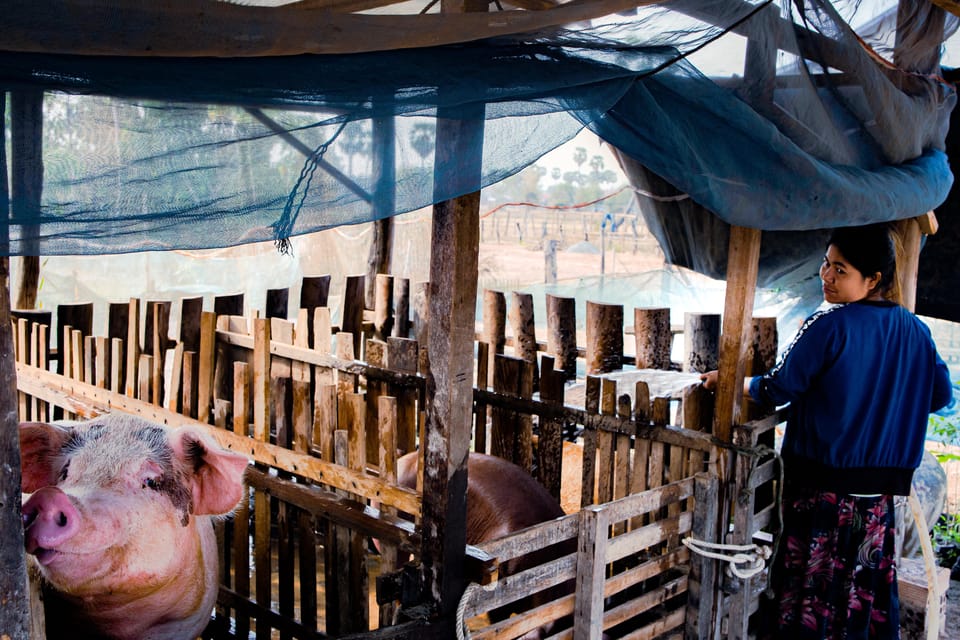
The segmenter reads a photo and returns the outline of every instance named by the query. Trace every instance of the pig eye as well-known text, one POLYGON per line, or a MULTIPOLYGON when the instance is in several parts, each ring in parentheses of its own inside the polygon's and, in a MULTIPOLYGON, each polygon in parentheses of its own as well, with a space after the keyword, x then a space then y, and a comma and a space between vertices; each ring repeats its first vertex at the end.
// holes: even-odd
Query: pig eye
POLYGON ((143 487, 148 488, 154 490, 160 490, 161 486, 160 480, 157 478, 149 477, 143 480, 143 487))
POLYGON ((58 477, 58 482, 62 482, 66 480, 68 476, 68 469, 69 471, 70 462, 68 461, 60 470, 58 477))

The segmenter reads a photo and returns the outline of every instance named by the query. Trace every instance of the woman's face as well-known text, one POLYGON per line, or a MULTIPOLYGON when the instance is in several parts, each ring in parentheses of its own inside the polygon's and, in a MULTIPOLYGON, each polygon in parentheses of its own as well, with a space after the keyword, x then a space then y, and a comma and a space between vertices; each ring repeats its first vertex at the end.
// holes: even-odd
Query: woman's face
POLYGON ((829 303, 834 304, 854 302, 870 297, 873 290, 879 283, 880 279, 879 273, 866 277, 846 260, 835 246, 831 244, 827 249, 823 262, 820 267, 820 275, 824 300, 829 303))

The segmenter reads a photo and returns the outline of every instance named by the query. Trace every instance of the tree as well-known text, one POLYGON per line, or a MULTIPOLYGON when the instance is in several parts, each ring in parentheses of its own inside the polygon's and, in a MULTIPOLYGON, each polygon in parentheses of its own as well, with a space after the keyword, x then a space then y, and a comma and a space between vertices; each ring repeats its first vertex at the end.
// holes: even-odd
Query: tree
POLYGON ((434 150, 435 146, 436 128, 435 124, 429 123, 415 123, 410 134, 410 143, 416 153, 420 156, 422 165, 425 164, 426 159, 434 150))

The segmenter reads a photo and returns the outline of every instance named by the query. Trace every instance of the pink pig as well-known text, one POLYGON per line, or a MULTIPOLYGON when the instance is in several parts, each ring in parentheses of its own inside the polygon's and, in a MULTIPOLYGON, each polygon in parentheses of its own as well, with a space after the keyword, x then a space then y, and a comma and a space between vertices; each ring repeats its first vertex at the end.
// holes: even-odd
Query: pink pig
POLYGON ((188 427, 172 430, 129 415, 115 414, 68 425, 21 423, 20 431, 24 493, 33 493, 22 506, 26 551, 34 556, 45 584, 48 637, 179 640, 197 637, 208 623, 217 595, 219 557, 211 518, 231 511, 244 495, 243 476, 249 460, 221 448, 201 430, 188 427))

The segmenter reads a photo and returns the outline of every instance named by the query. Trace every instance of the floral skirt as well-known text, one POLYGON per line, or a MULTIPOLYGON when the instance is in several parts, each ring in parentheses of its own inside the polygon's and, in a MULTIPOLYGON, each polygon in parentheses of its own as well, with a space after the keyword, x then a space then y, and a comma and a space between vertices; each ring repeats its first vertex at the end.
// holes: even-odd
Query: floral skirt
POLYGON ((783 498, 784 526, 777 553, 772 565, 771 584, 774 598, 764 602, 761 617, 760 636, 782 639, 896 639, 900 638, 899 603, 895 561, 895 520, 892 496, 858 497, 828 492, 786 487, 783 498))

